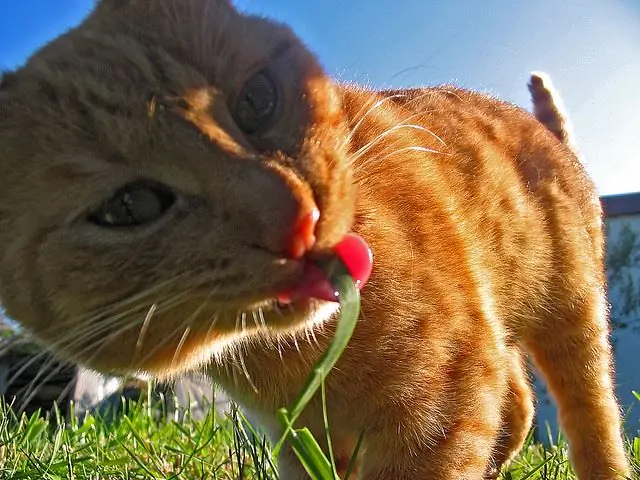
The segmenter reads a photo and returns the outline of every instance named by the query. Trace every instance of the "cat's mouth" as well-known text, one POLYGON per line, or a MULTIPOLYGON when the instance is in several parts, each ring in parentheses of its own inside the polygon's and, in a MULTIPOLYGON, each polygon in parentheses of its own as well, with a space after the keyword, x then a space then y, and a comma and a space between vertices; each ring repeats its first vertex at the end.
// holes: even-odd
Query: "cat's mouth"
POLYGON ((373 256, 370 247, 359 235, 349 234, 334 247, 332 254, 321 256, 311 256, 303 259, 304 267, 301 276, 294 286, 277 294, 276 299, 281 304, 289 304, 298 300, 315 299, 336 302, 340 301, 338 292, 331 282, 331 273, 322 267, 333 256, 338 257, 350 272, 358 289, 362 289, 368 280, 372 270, 373 262, 373 256))

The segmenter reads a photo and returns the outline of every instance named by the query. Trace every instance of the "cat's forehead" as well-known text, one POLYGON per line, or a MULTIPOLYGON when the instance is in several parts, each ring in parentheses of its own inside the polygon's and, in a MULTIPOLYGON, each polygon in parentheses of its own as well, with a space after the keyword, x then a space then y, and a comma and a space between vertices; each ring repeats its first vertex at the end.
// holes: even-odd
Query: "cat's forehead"
MULTIPOLYGON (((240 14, 225 0, 150 0, 141 2, 121 0, 114 3, 126 5, 116 9, 97 9, 94 15, 96 19, 88 18, 87 27, 91 28, 94 22, 101 36, 118 41, 118 36, 123 43, 120 53, 133 54, 137 50, 149 60, 163 63, 168 55, 174 58, 177 69, 185 65, 202 74, 210 84, 214 83, 225 84, 235 77, 247 75, 247 71, 259 69, 274 55, 292 45, 300 47, 300 42, 287 27, 262 18, 240 14)), ((108 5, 114 0, 102 1, 108 5)))
MULTIPOLYGON (((2 103, 0 114, 10 119, 2 122, 5 132, 18 129, 21 137, 27 128, 42 146, 49 136, 53 143, 50 150, 55 150, 62 134, 74 140, 92 130, 115 131, 125 127, 127 121, 136 122, 146 115, 152 100, 166 96, 181 96, 199 89, 214 89, 227 98, 239 90, 247 79, 284 52, 301 52, 305 49, 288 28, 257 17, 241 15, 224 0, 151 0, 139 1, 102 1, 96 10, 77 28, 58 38, 40 50, 7 81, 7 92, 15 101, 2 103), (118 118, 118 125, 108 125, 110 117, 118 118), (38 129, 45 131, 47 135, 38 135, 38 129)), ((285 76, 295 75, 292 63, 280 68, 285 76)))
POLYGON ((24 77, 26 83, 37 83, 36 93, 32 88, 30 94, 64 95, 66 90, 73 89, 70 85, 94 91, 118 90, 123 94, 140 92, 181 94, 186 90, 212 85, 224 90, 235 89, 256 71, 268 64, 271 59, 291 47, 302 47, 288 28, 264 19, 239 14, 224 0, 153 0, 142 2, 120 0, 101 2, 95 12, 77 28, 58 38, 36 53, 18 73, 18 77, 24 77))

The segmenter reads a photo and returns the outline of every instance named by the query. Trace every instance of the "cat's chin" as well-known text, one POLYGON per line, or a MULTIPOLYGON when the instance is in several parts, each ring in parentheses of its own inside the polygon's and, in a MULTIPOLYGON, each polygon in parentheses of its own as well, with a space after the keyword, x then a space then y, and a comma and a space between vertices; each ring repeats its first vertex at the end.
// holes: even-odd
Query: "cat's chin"
POLYGON ((339 303, 309 298, 301 298, 285 305, 277 303, 270 303, 270 309, 265 316, 265 323, 267 328, 260 328, 256 331, 258 335, 268 335, 273 332, 282 333, 294 333, 297 331, 309 328, 322 323, 330 319, 339 309, 339 303))

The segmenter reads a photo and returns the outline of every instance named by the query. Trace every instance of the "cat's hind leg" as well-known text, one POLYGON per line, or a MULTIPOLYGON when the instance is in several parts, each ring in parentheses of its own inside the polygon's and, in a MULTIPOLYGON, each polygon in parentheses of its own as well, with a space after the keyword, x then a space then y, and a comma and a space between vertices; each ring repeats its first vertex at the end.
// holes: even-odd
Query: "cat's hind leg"
POLYGON ((602 280, 592 267, 582 263, 578 268, 585 275, 570 275, 560 284, 564 290, 553 296, 555 306, 542 321, 532 327, 532 333, 527 340, 527 347, 544 378, 558 407, 560 425, 569 441, 570 453, 579 480, 619 479, 628 476, 629 471, 621 433, 621 417, 618 404, 614 394, 612 349, 609 342, 608 311, 602 280))

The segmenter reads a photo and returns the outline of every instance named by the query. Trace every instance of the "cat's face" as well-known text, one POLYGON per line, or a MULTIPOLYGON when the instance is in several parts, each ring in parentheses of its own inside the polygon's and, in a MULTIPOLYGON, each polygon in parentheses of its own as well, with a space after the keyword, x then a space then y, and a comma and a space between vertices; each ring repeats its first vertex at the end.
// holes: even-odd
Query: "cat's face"
POLYGON ((349 232, 354 212, 355 193, 347 158, 346 131, 338 93, 315 60, 287 28, 260 19, 240 15, 224 0, 104 0, 82 25, 40 50, 24 67, 5 77, 0 93, 0 296, 9 314, 58 351, 102 370, 176 370, 199 359, 212 344, 264 323, 273 328, 293 328, 321 304, 315 301, 299 302, 289 311, 275 309, 275 295, 299 279, 304 263, 291 254, 291 238, 301 219, 320 211, 313 251, 323 252, 349 232))

